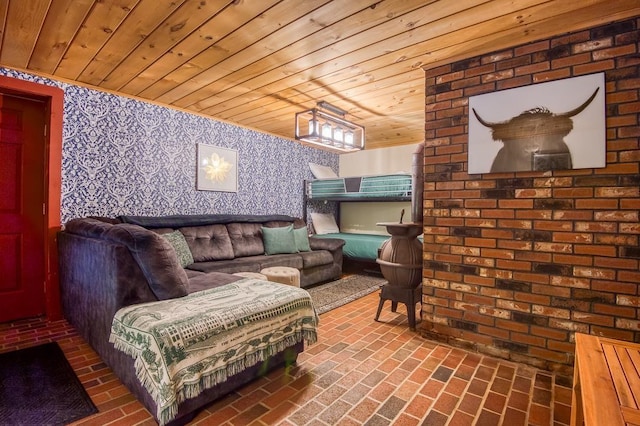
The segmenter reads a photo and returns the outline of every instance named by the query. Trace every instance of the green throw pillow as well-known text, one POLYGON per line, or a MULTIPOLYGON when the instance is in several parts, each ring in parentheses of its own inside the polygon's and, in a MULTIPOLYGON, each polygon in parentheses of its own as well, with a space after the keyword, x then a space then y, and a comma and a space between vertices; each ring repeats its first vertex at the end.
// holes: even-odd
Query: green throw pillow
POLYGON ((265 250, 265 254, 270 255, 276 254, 297 253, 293 230, 293 225, 285 227, 268 228, 264 227, 261 228, 265 250))
POLYGON ((309 243, 308 232, 306 227, 301 227, 303 228, 298 228, 293 230, 295 245, 298 252, 307 252, 311 250, 309 243))
POLYGON ((194 263, 194 259, 184 236, 178 229, 172 232, 167 234, 161 234, 170 244, 174 249, 177 255, 179 263, 183 268, 194 263))

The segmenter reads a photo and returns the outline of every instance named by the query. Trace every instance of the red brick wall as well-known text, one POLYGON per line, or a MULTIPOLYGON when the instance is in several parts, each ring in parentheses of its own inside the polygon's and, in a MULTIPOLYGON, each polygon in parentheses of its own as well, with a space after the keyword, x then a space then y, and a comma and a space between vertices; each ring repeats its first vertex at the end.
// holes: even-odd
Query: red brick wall
POLYGON ((640 19, 624 21, 521 46, 426 70, 426 113, 424 215, 425 227, 422 322, 420 329, 422 335, 570 375, 572 370, 575 331, 640 342, 640 248, 639 244, 640 126, 640 62, 640 19), (607 168, 546 172, 528 172, 476 175, 467 174, 468 96, 603 71, 606 83, 607 168))

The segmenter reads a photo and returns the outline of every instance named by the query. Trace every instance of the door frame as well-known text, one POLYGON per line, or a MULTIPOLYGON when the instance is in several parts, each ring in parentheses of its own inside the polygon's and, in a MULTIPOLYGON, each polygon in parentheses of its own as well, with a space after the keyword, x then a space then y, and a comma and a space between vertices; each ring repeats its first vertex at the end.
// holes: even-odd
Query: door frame
POLYGON ((59 88, 4 76, 0 76, 0 90, 7 93, 44 101, 45 105, 45 121, 47 128, 43 149, 45 157, 45 212, 44 217, 45 241, 43 242, 45 263, 44 267, 45 275, 45 313, 48 319, 55 320, 62 318, 58 270, 57 235, 61 228, 61 185, 62 163, 62 139, 64 99, 64 91, 59 88))

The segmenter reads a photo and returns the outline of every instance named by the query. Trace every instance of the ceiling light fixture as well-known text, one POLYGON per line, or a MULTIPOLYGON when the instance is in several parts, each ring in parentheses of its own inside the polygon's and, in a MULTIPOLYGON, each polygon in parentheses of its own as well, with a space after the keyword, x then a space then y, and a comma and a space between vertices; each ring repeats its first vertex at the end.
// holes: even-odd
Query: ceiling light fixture
POLYGON ((346 111, 324 101, 319 101, 315 108, 297 113, 295 115, 295 139, 322 146, 342 153, 358 151, 364 149, 365 137, 365 131, 364 127, 351 122, 345 119, 346 111))

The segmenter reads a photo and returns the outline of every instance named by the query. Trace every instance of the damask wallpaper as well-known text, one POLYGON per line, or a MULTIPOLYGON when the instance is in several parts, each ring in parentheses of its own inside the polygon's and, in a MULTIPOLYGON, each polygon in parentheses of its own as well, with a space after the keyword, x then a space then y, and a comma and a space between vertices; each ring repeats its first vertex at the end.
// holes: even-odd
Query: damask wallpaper
POLYGON ((338 171, 338 155, 304 146, 292 141, 188 113, 128 98, 52 80, 0 67, 0 75, 56 86, 64 90, 64 110, 61 215, 63 223, 73 218, 94 215, 114 217, 121 214, 148 215, 219 213, 240 214, 284 214, 300 217, 303 209, 303 180, 311 178, 308 162, 326 165, 338 171), (233 149, 238 153, 238 192, 196 191, 196 152, 198 143, 233 149))

